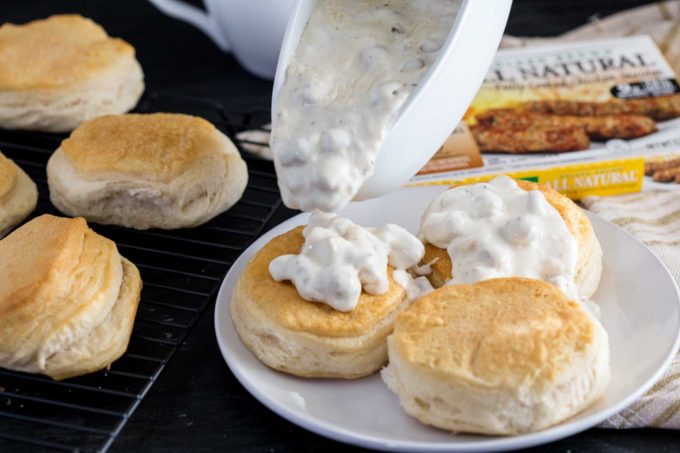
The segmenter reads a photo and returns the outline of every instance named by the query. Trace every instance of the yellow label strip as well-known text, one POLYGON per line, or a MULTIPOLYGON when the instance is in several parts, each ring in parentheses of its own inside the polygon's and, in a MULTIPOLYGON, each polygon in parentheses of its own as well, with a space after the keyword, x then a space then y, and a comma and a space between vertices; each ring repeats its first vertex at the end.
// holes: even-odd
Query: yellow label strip
POLYGON ((407 187, 438 185, 466 184, 487 181, 499 175, 504 174, 517 179, 523 179, 547 185, 576 201, 590 195, 606 196, 637 192, 641 191, 644 174, 644 158, 630 158, 624 159, 572 164, 543 169, 525 170, 505 173, 501 172, 472 177, 455 178, 433 181, 415 182, 407 184, 407 187))

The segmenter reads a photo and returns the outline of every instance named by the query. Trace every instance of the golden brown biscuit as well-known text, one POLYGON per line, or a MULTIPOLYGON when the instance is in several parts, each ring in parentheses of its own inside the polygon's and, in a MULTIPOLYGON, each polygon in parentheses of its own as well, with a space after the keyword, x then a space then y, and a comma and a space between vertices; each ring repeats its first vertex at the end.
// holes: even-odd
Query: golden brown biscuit
POLYGON ((106 367, 123 354, 127 347, 132 328, 141 290, 141 280, 135 266, 120 256, 114 243, 90 230, 83 219, 70 219, 44 215, 31 221, 0 241, 0 366, 8 369, 43 374, 59 379, 83 374, 106 367))
POLYGON ((90 20, 77 15, 58 15, 20 25, 6 23, 0 27, 0 127, 8 129, 28 129, 59 132, 71 130, 84 121, 100 115, 124 113, 135 106, 144 89, 143 74, 135 56, 135 49, 124 40, 109 37, 102 27, 90 20))
POLYGON ((16 182, 17 172, 17 168, 11 160, 7 159, 4 155, 0 153, 0 199, 4 198, 14 187, 16 182))
POLYGON ((34 210, 37 203, 38 195, 36 186, 26 173, 9 159, 0 152, 0 238, 2 238, 9 230, 20 222, 25 218, 34 210))
MULTIPOLYGON (((579 287, 580 295, 587 298, 593 295, 598 286, 602 269, 602 252, 600 244, 595 235, 589 220, 583 211, 570 199, 551 188, 545 185, 517 179, 518 186, 526 191, 537 190, 541 191, 550 205, 554 207, 564 220, 568 229, 576 239, 578 247, 578 256, 577 260, 575 282, 579 287)), ((428 277, 435 288, 443 286, 452 276, 452 263, 447 251, 426 243, 423 263, 429 263, 436 259, 432 266, 432 274, 428 277)))
POLYGON ((609 354, 607 334, 599 322, 576 302, 568 300, 556 287, 543 281, 519 278, 490 279, 471 285, 449 285, 429 293, 398 316, 393 334, 388 339, 389 364, 382 373, 386 383, 398 396, 404 410, 426 424, 453 431, 508 435, 535 431, 555 424, 581 411, 600 397, 609 380, 609 354))
POLYGON ((380 296, 362 293, 356 308, 348 312, 340 312, 323 303, 310 302, 302 299, 291 282, 277 282, 270 276, 268 268, 271 261, 281 255, 299 253, 304 241, 302 234, 303 227, 298 227, 271 240, 248 264, 238 281, 233 293, 230 308, 235 327, 243 342, 257 358, 270 367, 291 374, 304 377, 356 378, 371 374, 378 370, 386 361, 386 338, 392 330, 394 319, 408 304, 406 291, 393 280, 389 271, 389 290, 380 296))
POLYGON ((170 229, 196 226, 207 221, 229 208, 239 200, 246 186, 248 177, 246 165, 231 141, 206 120, 189 115, 158 113, 154 114, 134 114, 100 117, 80 125, 50 158, 47 169, 51 200, 57 208, 71 216, 81 216, 98 223, 120 225, 139 229, 156 228, 170 229))

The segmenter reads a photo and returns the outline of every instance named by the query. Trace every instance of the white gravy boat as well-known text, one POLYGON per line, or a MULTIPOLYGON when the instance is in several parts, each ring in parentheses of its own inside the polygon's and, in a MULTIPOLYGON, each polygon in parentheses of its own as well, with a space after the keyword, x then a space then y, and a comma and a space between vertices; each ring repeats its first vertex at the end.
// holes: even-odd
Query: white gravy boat
MULTIPOLYGON (((394 191, 409 180, 438 150, 460 121, 484 80, 503 34, 513 0, 463 0, 454 24, 435 62, 401 109, 378 153, 373 175, 366 180, 354 199, 359 200, 378 197, 394 191)), ((298 0, 287 26, 278 62, 274 83, 272 101, 272 119, 274 128, 277 97, 285 78, 285 72, 316 2, 312 0, 298 0)))

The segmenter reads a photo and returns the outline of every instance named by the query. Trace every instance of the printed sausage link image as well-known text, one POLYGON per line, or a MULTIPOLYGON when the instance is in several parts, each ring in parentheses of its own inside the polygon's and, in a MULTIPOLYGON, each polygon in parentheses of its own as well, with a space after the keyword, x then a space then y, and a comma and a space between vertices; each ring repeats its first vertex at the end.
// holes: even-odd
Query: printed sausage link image
POLYGON ((645 176, 653 176, 654 173, 661 170, 665 170, 670 169, 676 167, 680 167, 680 157, 664 161, 649 161, 645 162, 645 176))
POLYGON ((471 128, 476 141, 482 152, 520 153, 543 152, 565 152, 582 150, 590 147, 590 140, 583 127, 574 126, 547 128, 532 127, 515 129, 507 129, 487 128, 483 126, 476 126, 471 128))
POLYGON ((563 115, 590 116, 600 116, 630 114, 635 114, 648 116, 657 121, 669 120, 680 116, 680 93, 675 95, 651 98, 606 102, 581 102, 565 100, 548 100, 528 102, 524 105, 525 109, 535 112, 563 115))
POLYGON ((476 117, 478 121, 485 126, 504 129, 513 128, 539 127, 544 128, 559 128, 575 126, 584 128, 588 136, 593 140, 604 139, 631 139, 651 134, 657 130, 655 121, 649 117, 635 114, 608 115, 599 117, 593 116, 560 115, 539 113, 510 109, 499 109, 488 111, 476 117))

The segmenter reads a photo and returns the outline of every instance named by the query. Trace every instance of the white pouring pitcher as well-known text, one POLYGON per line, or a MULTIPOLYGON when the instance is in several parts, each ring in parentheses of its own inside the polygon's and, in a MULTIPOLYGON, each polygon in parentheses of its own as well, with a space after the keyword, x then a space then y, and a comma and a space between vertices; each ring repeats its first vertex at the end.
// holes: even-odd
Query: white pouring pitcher
POLYGON ((223 52, 231 52, 242 66, 256 76, 270 80, 274 78, 280 49, 288 19, 295 5, 295 0, 204 0, 206 11, 178 0, 148 0, 165 14, 193 25, 205 33, 223 52))
MULTIPOLYGON (((436 152, 462 118, 480 87, 489 69, 504 31, 513 0, 462 0, 456 19, 437 58, 404 105, 382 144, 377 155, 373 174, 362 185, 354 200, 360 200, 378 197, 394 191, 407 182, 436 152)), ((274 81, 272 101, 272 112, 276 112, 278 94, 284 82, 286 70, 317 0, 297 0, 282 44, 277 75, 274 81)), ((272 116, 273 127, 276 127, 276 117, 272 116)))

